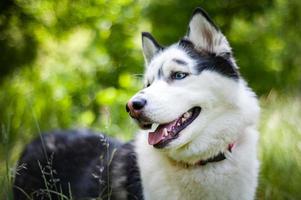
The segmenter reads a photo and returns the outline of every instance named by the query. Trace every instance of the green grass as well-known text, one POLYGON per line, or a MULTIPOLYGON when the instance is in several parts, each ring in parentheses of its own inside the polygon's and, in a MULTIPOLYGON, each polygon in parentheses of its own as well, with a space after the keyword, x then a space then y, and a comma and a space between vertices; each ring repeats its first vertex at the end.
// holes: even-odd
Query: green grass
POLYGON ((260 129, 261 133, 260 142, 260 158, 261 162, 260 185, 258 189, 258 199, 271 199, 275 200, 292 199, 301 199, 301 105, 300 96, 285 98, 272 94, 265 98, 261 99, 262 113, 261 124, 260 129))
MULTIPOLYGON (((299 96, 289 97, 284 97, 271 93, 269 96, 261 98, 261 102, 262 112, 260 128, 260 134, 259 155, 261 162, 260 182, 257 194, 257 199, 263 200, 264 199, 278 200, 289 199, 301 199, 301 122, 301 102, 299 96)), ((15 171, 14 166, 20 152, 25 144, 21 141, 13 141, 17 145, 10 146, 7 140, 9 132, 10 124, 3 124, 1 131, 4 139, 1 143, 3 152, 0 152, 4 160, 1 161, 0 172, 0 199, 12 199, 11 187, 12 177, 15 171)), ((125 135, 131 135, 134 128, 125 130, 125 135)), ((106 128, 106 132, 110 132, 109 124, 106 128)), ((27 135, 29 141, 33 136, 27 135)))

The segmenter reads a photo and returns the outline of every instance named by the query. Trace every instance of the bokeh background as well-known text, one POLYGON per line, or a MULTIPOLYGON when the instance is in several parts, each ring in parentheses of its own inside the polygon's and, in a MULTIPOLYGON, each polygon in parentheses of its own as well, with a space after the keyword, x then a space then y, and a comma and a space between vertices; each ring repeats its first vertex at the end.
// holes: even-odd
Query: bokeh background
POLYGON ((261 132, 259 154, 261 162, 260 184, 258 188, 257 199, 301 199, 301 34, 301 0, 255 0, 251 1, 239 0, 213 0, 207 1, 193 0, 189 1, 177 0, 16 0, 1 0, 0 5, 0 156, 0 199, 11 199, 11 182, 15 170, 14 166, 25 144, 40 133, 56 129, 80 128, 84 127, 103 132, 123 140, 130 140, 138 129, 126 114, 124 106, 127 101, 142 85, 143 61, 141 50, 141 31, 151 31, 160 43, 167 45, 181 38, 185 33, 190 16, 195 7, 201 6, 207 10, 216 23, 220 26, 232 45, 241 73, 259 96, 262 108, 260 128, 261 132))

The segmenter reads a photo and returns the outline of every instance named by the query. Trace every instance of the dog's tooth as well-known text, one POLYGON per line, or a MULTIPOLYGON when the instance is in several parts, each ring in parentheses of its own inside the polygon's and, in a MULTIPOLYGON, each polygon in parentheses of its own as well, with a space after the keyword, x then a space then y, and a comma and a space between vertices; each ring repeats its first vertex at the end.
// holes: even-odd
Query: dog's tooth
POLYGON ((187 118, 191 115, 187 112, 183 114, 185 115, 182 117, 187 118))
POLYGON ((180 126, 181 125, 180 122, 176 122, 178 123, 175 125, 180 126))
POLYGON ((186 121, 185 117, 184 119, 183 117, 181 120, 182 123, 186 121))
POLYGON ((163 134, 164 136, 168 136, 168 133, 167 128, 164 128, 163 130, 163 134))

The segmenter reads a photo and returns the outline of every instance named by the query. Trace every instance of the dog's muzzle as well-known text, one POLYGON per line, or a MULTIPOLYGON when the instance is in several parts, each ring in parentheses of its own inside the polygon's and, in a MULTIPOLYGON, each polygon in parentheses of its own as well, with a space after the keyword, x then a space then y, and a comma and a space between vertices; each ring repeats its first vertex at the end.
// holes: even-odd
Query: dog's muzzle
POLYGON ((126 110, 132 118, 136 120, 137 121, 139 126, 143 129, 147 129, 151 128, 151 124, 152 125, 143 114, 143 109, 147 103, 147 100, 143 98, 139 97, 138 97, 131 99, 126 105, 126 110))

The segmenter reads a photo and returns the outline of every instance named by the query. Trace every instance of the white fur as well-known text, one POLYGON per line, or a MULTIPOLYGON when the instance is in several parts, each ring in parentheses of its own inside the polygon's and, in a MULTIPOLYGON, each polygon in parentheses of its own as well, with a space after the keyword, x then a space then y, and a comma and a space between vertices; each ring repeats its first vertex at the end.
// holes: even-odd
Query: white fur
MULTIPOLYGON (((254 199, 257 183, 257 177, 259 165, 256 154, 256 147, 258 135, 256 128, 260 110, 255 95, 247 86, 243 79, 234 80, 213 71, 205 70, 199 74, 195 70, 195 61, 182 49, 176 44, 153 56, 146 69, 145 80, 151 85, 138 93, 132 98, 141 97, 146 99, 147 103, 143 110, 144 115, 153 122, 163 124, 174 120, 193 107, 198 106, 202 108, 200 115, 187 127, 179 133, 179 137, 171 142, 163 149, 157 149, 147 143, 148 132, 144 131, 137 135, 136 142, 136 150, 138 157, 138 164, 140 168, 144 195, 146 200, 155 200, 159 199, 170 200, 192 200, 196 199, 209 200, 215 199, 248 200, 254 199), (194 166, 196 162, 213 157, 223 151, 228 159, 219 162, 209 163, 204 166, 194 166), (191 75, 182 80, 167 81, 173 71, 187 72, 191 75), (185 61, 186 67, 173 61, 175 58, 185 61), (227 147, 232 143, 236 144, 231 152, 228 151, 227 147), (162 78, 156 77, 160 68, 164 74, 162 78), (179 163, 187 163, 191 167, 186 167, 179 163)), ((206 40, 202 34, 204 29, 211 32, 214 41, 211 45, 209 50, 221 55, 232 50, 224 36, 207 22, 201 15, 197 14, 190 22, 190 33, 188 37, 198 48, 208 50, 206 40)))

